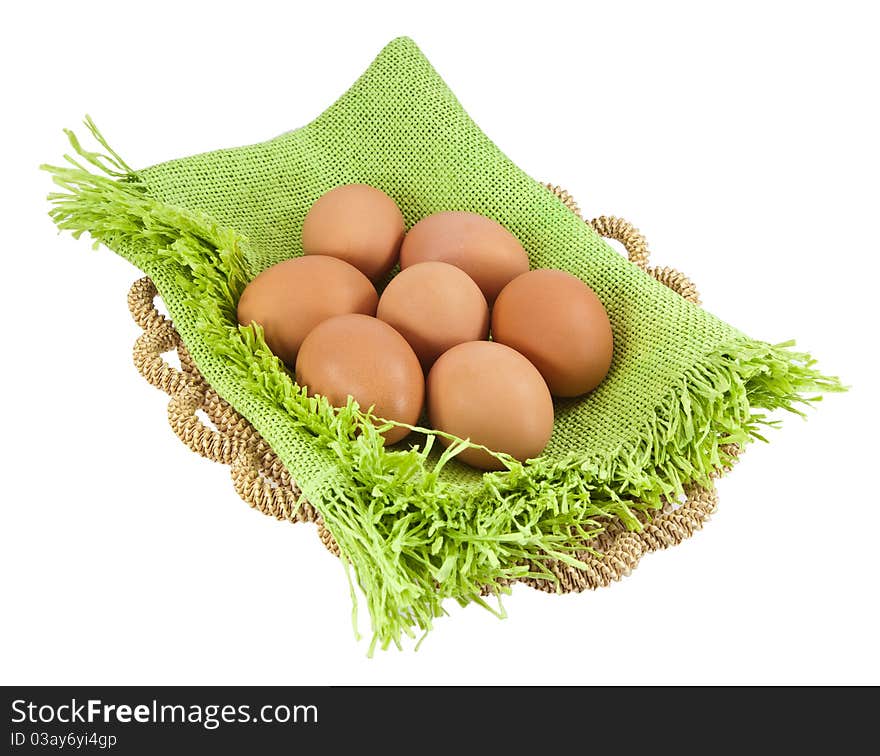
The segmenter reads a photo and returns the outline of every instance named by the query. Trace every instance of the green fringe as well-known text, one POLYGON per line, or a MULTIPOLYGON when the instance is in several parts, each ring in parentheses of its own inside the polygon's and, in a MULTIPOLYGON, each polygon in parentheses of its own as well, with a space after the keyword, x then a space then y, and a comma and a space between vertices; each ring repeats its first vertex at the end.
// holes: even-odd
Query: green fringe
POLYGON ((268 348, 258 328, 237 326, 236 303, 251 275, 245 258, 246 240, 203 215, 168 206, 150 197, 137 175, 114 153, 88 117, 85 124, 108 154, 85 152, 72 133, 67 132, 76 154, 105 175, 94 173, 68 154, 68 166, 42 166, 64 192, 50 194, 52 221, 77 237, 85 232, 113 249, 136 244, 139 256, 174 272, 176 284, 198 316, 196 326, 214 355, 232 370, 240 384, 286 414, 293 425, 312 436, 315 443, 333 457, 341 476, 314 500, 366 599, 374 634, 369 652, 431 629, 434 618, 442 616, 444 599, 477 603, 503 617, 499 599, 509 581, 528 576, 556 579, 545 564, 552 559, 583 567, 575 555, 611 520, 618 519, 634 530, 641 526, 636 513, 660 507, 666 497, 682 494, 685 483, 709 483, 709 476, 733 461, 727 445, 761 439, 760 426, 776 424, 758 410, 795 409, 796 404, 818 400, 809 393, 843 390, 838 379, 821 376, 809 355, 791 351, 792 342, 772 345, 741 337, 696 365, 672 388, 634 444, 623 446, 610 459, 587 459, 574 453, 563 459, 538 458, 524 465, 502 454, 507 470, 483 475, 482 485, 469 491, 439 479, 442 468, 470 442, 458 439, 434 462, 429 456, 438 434, 428 429, 422 448, 387 450, 371 415, 352 402, 337 411, 321 398, 308 397, 268 348), (482 596, 498 596, 499 608, 494 610, 482 596))

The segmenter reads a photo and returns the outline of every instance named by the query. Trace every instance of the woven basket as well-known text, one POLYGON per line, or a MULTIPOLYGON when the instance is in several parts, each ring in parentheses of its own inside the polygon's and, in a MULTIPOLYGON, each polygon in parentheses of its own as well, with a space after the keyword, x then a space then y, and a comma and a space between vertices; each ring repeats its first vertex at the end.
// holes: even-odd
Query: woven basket
MULTIPOLYGON (((146 380, 169 395, 168 421, 179 439, 193 451, 210 460, 230 466, 233 485, 239 496, 253 508, 282 521, 316 523, 321 542, 336 556, 339 552, 331 533, 325 528, 320 515, 303 497, 295 481, 267 443, 250 423, 215 392, 195 367, 171 321, 159 313, 153 303, 158 291, 146 276, 136 281, 129 290, 128 303, 133 319, 143 331, 134 344, 134 364, 146 380), (181 369, 174 368, 163 359, 163 354, 177 350, 181 369), (215 428, 210 428, 199 419, 197 412, 202 409, 215 428)), ((643 527, 637 532, 625 529, 618 521, 610 523, 603 533, 590 541, 590 549, 576 554, 586 567, 581 569, 558 561, 548 564, 557 581, 531 578, 521 581, 546 592, 573 592, 605 586, 629 574, 644 554, 678 544, 700 529, 718 506, 715 487, 688 486, 684 501, 667 501, 662 510, 639 515, 643 527)), ((619 218, 603 216, 587 221, 601 236, 621 242, 631 262, 689 301, 699 305, 697 289, 687 277, 671 267, 650 267, 648 248, 644 236, 629 223, 619 218)), ((547 188, 581 219, 582 215, 574 199, 562 188, 548 184, 547 188)))
POLYGON ((369 609, 372 634, 369 653, 431 630, 447 599, 487 606, 480 593, 501 597, 512 581, 526 580, 539 589, 559 591, 600 587, 629 572, 643 553, 679 542, 700 527, 715 506, 713 477, 734 463, 740 445, 759 438, 776 410, 797 411, 823 393, 844 390, 838 378, 821 374, 810 354, 750 337, 694 304, 697 292, 676 270, 649 268, 645 241, 631 226, 611 217, 584 222, 567 192, 538 183, 513 163, 476 124, 412 40, 400 37, 387 45, 352 86, 315 120, 267 141, 180 158, 137 170, 125 163, 89 118, 85 124, 97 147, 88 150, 70 130, 64 165, 44 165, 59 190, 49 195, 51 216, 60 229, 89 236, 136 265, 156 285, 141 281, 132 292, 132 310, 144 329, 135 358, 147 378, 171 394, 170 421, 180 437, 199 453, 230 465, 237 491, 253 506, 284 520, 323 520, 322 539, 339 550, 369 609), (616 341, 614 366, 601 386, 581 401, 557 401, 553 434, 543 454, 523 466, 512 462, 506 472, 483 475, 441 451, 432 430, 421 445, 386 449, 377 430, 355 402, 337 412, 322 398, 308 397, 266 345, 259 329, 237 327, 234 312, 244 287, 259 271, 301 253, 301 231, 307 209, 325 192, 343 183, 368 183, 395 199, 409 227, 430 213, 457 208, 486 215, 508 228, 529 252, 530 267, 565 269, 592 287, 608 310, 616 341), (184 343, 180 370, 171 370, 160 356, 184 343), (174 326, 158 315, 151 302, 160 291, 174 326), (622 241, 631 263, 606 243, 602 235, 622 241))

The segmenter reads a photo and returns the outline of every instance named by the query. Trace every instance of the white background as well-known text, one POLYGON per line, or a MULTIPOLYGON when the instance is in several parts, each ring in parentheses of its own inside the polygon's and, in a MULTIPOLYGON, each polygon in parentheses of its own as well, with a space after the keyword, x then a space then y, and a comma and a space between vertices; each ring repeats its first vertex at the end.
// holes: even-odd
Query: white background
POLYGON ((4 8, 2 151, 3 264, 2 473, 0 683, 342 684, 347 683, 880 683, 878 655, 878 284, 878 21, 869 3, 692 3, 455 3, 263 4, 173 3, 13 3, 4 8), (351 633, 349 595, 341 565, 321 547, 312 527, 281 524, 248 509, 232 491, 227 469, 196 457, 179 443, 165 423, 165 396, 143 382, 131 364, 130 347, 138 332, 126 313, 125 293, 138 271, 106 250, 57 234, 46 215, 49 180, 36 165, 59 160, 66 146, 61 130, 89 112, 127 161, 137 168, 172 157, 269 138, 311 120, 349 86, 386 42, 403 33, 414 38, 482 128, 530 175, 569 187, 589 215, 618 214, 631 219, 649 236, 656 263, 678 266, 699 284, 706 307, 756 337, 776 342, 794 336, 853 389, 826 399, 806 422, 792 416, 767 446, 754 444, 734 473, 720 483, 720 509, 706 530, 673 551, 648 556, 630 579, 595 593, 558 597, 518 587, 506 601, 509 618, 500 622, 479 608, 451 609, 417 653, 390 651, 369 661, 351 633))

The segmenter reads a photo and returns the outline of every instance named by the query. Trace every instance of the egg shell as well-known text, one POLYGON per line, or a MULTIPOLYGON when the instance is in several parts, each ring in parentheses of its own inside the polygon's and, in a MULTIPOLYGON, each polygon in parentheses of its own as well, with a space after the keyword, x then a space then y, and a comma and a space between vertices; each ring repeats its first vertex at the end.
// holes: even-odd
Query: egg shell
MULTIPOLYGON (((553 431, 554 411, 551 395, 541 375, 526 358, 511 348, 489 341, 475 341, 453 347, 437 360, 429 374, 427 382, 428 415, 433 428, 464 438, 498 452, 505 452, 521 461, 541 455, 553 431)), ((484 470, 504 469, 504 465, 495 457, 480 449, 468 448, 461 452, 455 459, 484 470)), ((442 443, 448 447, 449 441, 440 437, 442 443)))
POLYGON ((517 238, 499 223, 482 215, 459 211, 447 211, 433 214, 419 221, 405 237, 400 254, 400 263, 403 270, 415 264, 431 260, 446 262, 462 269, 478 284, 490 307, 504 286, 517 276, 529 270, 528 256, 517 238))
POLYGON ((355 313, 374 316, 378 301, 378 295, 372 283, 358 270, 344 261, 324 256, 310 256, 291 259, 277 264, 263 271, 250 282, 241 295, 237 308, 238 322, 244 326, 256 321, 262 327, 267 345, 285 363, 294 364, 300 346, 308 333, 321 322, 336 315, 355 313))
MULTIPOLYGON (((424 375, 417 357, 405 339, 387 323, 366 315, 352 314, 334 317, 324 321, 308 334, 300 349, 296 364, 296 380, 299 385, 308 387, 309 395, 324 395, 333 406, 342 407, 351 395, 365 411, 372 406, 375 417, 415 425, 424 405, 424 375)), ((407 428, 393 427, 384 433, 386 443, 391 444, 403 439, 409 432, 407 428)))
POLYGON ((412 347, 426 372, 441 354, 458 344, 487 338, 489 326, 489 312, 485 298, 476 283, 461 269, 446 263, 432 261, 416 264, 402 271, 392 279, 379 299, 377 316, 400 332, 412 347))
POLYGON ((396 263, 405 231, 404 219, 396 203, 381 190, 362 184, 350 184, 337 187, 322 195, 313 205, 305 217, 302 232, 302 245, 304 254, 328 255, 345 261, 358 269, 374 282, 385 276, 396 263))
POLYGON ((519 276, 506 286, 497 299, 492 314, 492 339, 519 351, 534 364, 546 381, 552 394, 559 397, 579 396, 596 388, 608 373, 613 357, 613 333, 607 314, 599 298, 582 280, 562 270, 538 269, 519 276))

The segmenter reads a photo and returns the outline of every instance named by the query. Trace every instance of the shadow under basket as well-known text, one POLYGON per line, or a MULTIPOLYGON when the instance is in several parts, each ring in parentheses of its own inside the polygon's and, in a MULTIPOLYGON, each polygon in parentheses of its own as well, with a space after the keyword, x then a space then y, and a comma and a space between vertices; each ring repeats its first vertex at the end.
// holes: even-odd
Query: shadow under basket
MULTIPOLYGON (((175 434, 191 450, 208 459, 229 466, 234 489, 249 506, 280 521, 316 523, 319 539, 332 554, 339 556, 339 549, 317 510, 308 503, 290 473, 250 422, 221 398, 197 370, 172 322, 157 311, 154 302, 158 292, 148 276, 135 281, 128 294, 128 305, 134 321, 143 331, 134 344, 133 361, 140 374, 152 385, 169 394, 168 421, 175 434), (182 368, 178 370, 163 359, 163 355, 176 350, 182 368), (197 414, 201 409, 214 427, 203 424, 197 414)), ((687 485, 682 500, 667 500, 663 507, 650 513, 636 512, 642 527, 638 530, 627 529, 620 520, 611 520, 601 533, 589 541, 590 548, 575 554, 583 568, 557 560, 544 563, 557 580, 529 577, 517 581, 549 593, 576 592, 603 587, 630 574, 645 554, 677 545, 703 527, 718 505, 714 485, 687 485)), ((621 218, 602 216, 586 221, 602 236, 622 243, 630 261, 691 303, 700 304, 697 288, 685 275, 670 267, 650 267, 647 241, 635 227, 621 218)), ((545 186, 581 219, 580 209, 568 191, 549 183, 545 186)), ((733 457, 740 451, 736 445, 730 445, 727 450, 733 457)))

